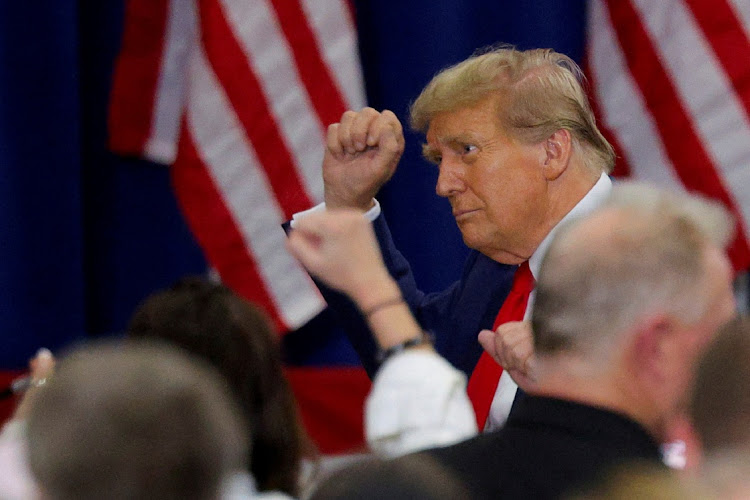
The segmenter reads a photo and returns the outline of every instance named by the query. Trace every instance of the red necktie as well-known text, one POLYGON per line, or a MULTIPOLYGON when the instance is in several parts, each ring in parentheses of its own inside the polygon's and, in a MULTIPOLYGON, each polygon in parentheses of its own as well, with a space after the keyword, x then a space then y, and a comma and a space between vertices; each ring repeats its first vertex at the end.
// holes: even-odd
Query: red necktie
MULTIPOLYGON (((483 352, 471 375, 467 388, 468 395, 474 407, 478 426, 480 430, 484 429, 485 424, 503 369, 487 352, 483 352)), ((520 265, 515 274, 511 290, 499 311, 493 326, 493 331, 504 323, 523 320, 531 291, 534 287, 534 280, 527 261, 520 265)))

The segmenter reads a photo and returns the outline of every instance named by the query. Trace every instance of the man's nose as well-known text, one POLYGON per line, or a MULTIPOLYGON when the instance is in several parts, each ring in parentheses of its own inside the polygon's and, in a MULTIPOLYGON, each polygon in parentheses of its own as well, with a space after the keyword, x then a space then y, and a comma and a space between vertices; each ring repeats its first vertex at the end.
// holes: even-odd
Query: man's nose
POLYGON ((457 193, 464 191, 466 187, 464 180, 463 172, 462 168, 444 159, 441 163, 439 169, 439 173, 436 186, 436 194, 442 197, 449 197, 457 193))

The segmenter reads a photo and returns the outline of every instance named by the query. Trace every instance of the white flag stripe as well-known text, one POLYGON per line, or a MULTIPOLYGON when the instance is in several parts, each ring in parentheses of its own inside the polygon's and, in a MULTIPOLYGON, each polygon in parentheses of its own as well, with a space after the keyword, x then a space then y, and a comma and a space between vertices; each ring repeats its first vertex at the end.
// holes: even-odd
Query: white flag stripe
POLYGON ((674 170, 673 166, 660 139, 658 129, 646 106, 642 95, 630 72, 621 50, 603 0, 594 0, 589 3, 589 43, 590 67, 596 86, 594 90, 602 115, 603 120, 616 136, 629 163, 633 177, 671 188, 684 189, 674 170))
POLYGON ((320 170, 324 149, 323 127, 320 123, 294 63, 293 55, 273 9, 266 0, 257 0, 253 2, 240 2, 229 0, 221 1, 227 20, 246 54, 253 70, 260 83, 276 123, 291 154, 309 197, 315 204, 323 200, 323 183, 320 170))
POLYGON ((324 307, 324 301, 307 274, 285 250, 285 235, 278 225, 283 219, 283 213, 273 196, 264 171, 251 147, 247 144, 245 135, 202 50, 196 52, 191 69, 191 87, 188 108, 188 123, 198 152, 214 180, 228 209, 234 217, 234 223, 257 264, 258 273, 262 276, 269 294, 276 304, 279 313, 289 328, 297 328, 305 323, 324 307))
POLYGON ((745 35, 750 37, 750 1, 746 0, 728 0, 728 4, 736 14, 738 19, 740 23, 744 28, 745 35))
POLYGON ((346 5, 347 0, 330 0, 323 2, 316 0, 302 0, 301 4, 306 16, 309 21, 318 41, 318 49, 331 71, 332 75, 347 103, 349 109, 359 110, 366 105, 362 72, 358 56, 358 48, 356 30, 352 23, 350 14, 346 5))
POLYGON ((741 103, 739 102, 730 82, 692 15, 682 0, 654 2, 650 0, 634 0, 634 5, 639 12, 644 26, 654 41, 654 45, 665 68, 668 72, 688 113, 710 157, 724 180, 723 184, 735 202, 745 222, 750 222, 750 171, 747 167, 750 163, 750 125, 741 103), (734 183, 743 179, 747 182, 740 184, 734 183), (674 25, 679 25, 682 29, 675 30, 674 25), (735 179, 731 183, 726 181, 731 178, 735 179))
POLYGON ((172 164, 176 156, 180 120, 184 107, 184 100, 186 89, 186 69, 192 48, 197 38, 197 15, 193 1, 177 0, 170 0, 164 38, 164 46, 155 96, 150 134, 144 147, 144 155, 155 162, 166 164, 172 164))

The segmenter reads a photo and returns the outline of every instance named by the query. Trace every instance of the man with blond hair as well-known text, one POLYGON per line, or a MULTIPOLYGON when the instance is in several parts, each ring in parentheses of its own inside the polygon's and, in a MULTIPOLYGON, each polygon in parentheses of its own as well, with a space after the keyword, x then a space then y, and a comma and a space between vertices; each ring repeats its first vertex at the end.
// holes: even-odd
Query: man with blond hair
MULTIPOLYGON (((418 290, 407 262, 395 248, 375 195, 394 173, 405 145, 401 124, 393 112, 365 108, 358 112, 346 111, 339 122, 329 127, 323 168, 325 207, 358 209, 372 221, 386 264, 398 283, 402 295, 424 328, 434 333, 436 349, 457 368, 472 376, 468 387, 481 425, 496 427, 503 423, 515 397, 516 386, 489 355, 482 355, 476 334, 508 321, 523 319, 542 255, 555 227, 565 219, 581 216, 602 203, 612 187, 607 175, 615 161, 612 148, 598 130, 582 85, 583 75, 572 59, 551 50, 521 51, 505 47, 478 54, 437 74, 411 106, 412 127, 426 133, 423 155, 440 169, 435 192, 448 199, 465 243, 472 249, 460 280, 443 292, 427 295, 418 290)), ((341 319, 369 374, 377 369, 376 345, 359 310, 341 296, 323 288, 328 303, 341 319)), ((364 314, 375 314, 389 305, 385 303, 364 314)))

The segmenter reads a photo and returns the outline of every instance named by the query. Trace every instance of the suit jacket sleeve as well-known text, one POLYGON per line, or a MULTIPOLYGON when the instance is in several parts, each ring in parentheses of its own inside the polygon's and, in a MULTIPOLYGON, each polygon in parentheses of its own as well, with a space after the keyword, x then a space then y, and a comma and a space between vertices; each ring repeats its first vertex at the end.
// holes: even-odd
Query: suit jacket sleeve
MULTIPOLYGON (((394 245, 385 217, 382 213, 373 222, 373 227, 378 240, 386 267, 397 282, 405 299, 423 329, 430 331, 434 335, 436 351, 469 376, 482 352, 477 340, 477 334, 481 329, 491 328, 495 317, 510 289, 516 267, 498 263, 476 251, 472 251, 466 261, 461 278, 446 289, 440 292, 426 294, 418 289, 408 262, 394 245)), ((377 345, 365 319, 351 300, 316 280, 317 285, 332 311, 342 325, 368 374, 372 379, 379 366, 376 357, 377 345)))

